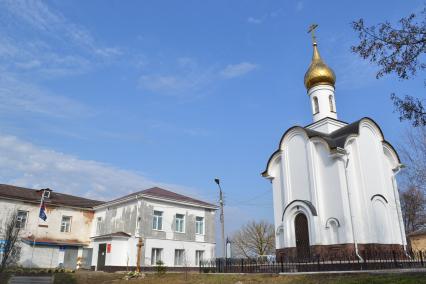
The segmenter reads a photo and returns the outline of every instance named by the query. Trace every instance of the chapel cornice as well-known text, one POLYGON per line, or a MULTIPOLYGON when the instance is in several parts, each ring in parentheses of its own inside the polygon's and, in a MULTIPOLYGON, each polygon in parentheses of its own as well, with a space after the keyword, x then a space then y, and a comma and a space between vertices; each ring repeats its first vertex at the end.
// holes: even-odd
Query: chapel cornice
POLYGON ((285 132, 280 140, 277 150, 272 154, 267 163, 266 168, 262 174, 262 176, 269 179, 273 178, 269 173, 271 162, 277 155, 283 151, 286 143, 290 138, 302 133, 306 135, 307 139, 313 142, 317 140, 323 141, 327 144, 330 151, 331 152, 338 148, 344 149, 350 140, 359 136, 361 126, 365 126, 371 129, 382 143, 383 147, 388 150, 398 163, 400 163, 400 159, 394 147, 387 141, 384 138, 383 132, 378 124, 372 119, 368 117, 364 117, 359 120, 338 129, 328 134, 316 131, 308 128, 310 125, 304 127, 298 126, 294 126, 290 128, 285 132))

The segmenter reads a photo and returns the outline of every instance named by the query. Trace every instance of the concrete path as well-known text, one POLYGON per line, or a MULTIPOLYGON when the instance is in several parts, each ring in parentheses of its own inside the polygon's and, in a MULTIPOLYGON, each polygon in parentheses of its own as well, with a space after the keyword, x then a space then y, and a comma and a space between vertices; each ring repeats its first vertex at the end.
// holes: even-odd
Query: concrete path
POLYGON ((52 284, 53 282, 53 276, 14 276, 9 280, 9 284, 52 284))

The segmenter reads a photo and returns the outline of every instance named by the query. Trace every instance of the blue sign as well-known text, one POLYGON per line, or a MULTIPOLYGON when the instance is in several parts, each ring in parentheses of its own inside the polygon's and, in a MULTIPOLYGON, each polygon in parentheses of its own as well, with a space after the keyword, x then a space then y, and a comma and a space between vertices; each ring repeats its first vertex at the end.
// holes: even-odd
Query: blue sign
POLYGON ((5 247, 7 242, 6 240, 0 240, 0 253, 4 252, 5 251, 5 247))

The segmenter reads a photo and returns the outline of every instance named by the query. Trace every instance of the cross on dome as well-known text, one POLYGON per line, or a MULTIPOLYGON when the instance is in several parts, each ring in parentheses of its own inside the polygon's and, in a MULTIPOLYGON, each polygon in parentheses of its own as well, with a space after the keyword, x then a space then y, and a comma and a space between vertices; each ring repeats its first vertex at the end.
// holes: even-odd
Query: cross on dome
POLYGON ((327 66, 320 56, 317 45, 315 34, 314 35, 315 29, 319 26, 316 24, 312 24, 309 28, 308 33, 311 33, 313 43, 313 55, 311 63, 306 73, 305 72, 304 82, 305 86, 308 90, 314 86, 322 84, 334 86, 336 80, 336 76, 331 68, 327 66))

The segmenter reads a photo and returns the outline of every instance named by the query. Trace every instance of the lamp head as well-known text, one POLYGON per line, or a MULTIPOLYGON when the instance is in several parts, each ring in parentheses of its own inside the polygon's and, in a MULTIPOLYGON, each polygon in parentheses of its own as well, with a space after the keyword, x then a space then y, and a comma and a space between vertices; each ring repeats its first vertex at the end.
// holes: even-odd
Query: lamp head
POLYGON ((217 185, 221 184, 220 183, 220 182, 219 178, 215 178, 214 180, 217 185))

